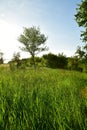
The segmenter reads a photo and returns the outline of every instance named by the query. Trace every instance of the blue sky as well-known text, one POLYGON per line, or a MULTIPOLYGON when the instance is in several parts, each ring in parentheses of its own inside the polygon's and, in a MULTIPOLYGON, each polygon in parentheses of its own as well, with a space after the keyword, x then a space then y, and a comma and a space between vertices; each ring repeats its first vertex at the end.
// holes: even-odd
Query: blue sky
MULTIPOLYGON (((4 52, 4 56, 6 60, 11 59, 14 52, 20 52, 19 46, 21 46, 21 43, 18 42, 17 39, 19 35, 23 32, 23 27, 39 26, 41 30, 41 32, 48 36, 47 45, 49 48, 49 52, 55 53, 55 54, 62 53, 62 51, 65 55, 69 56, 73 56, 77 47, 77 46, 82 44, 80 38, 80 33, 81 29, 78 26, 75 20, 75 18, 74 16, 76 12, 77 4, 81 2, 81 0, 0 0, 0 30, 1 30, 0 34, 1 38, 0 43, 0 50, 4 52)), ((27 57, 30 55, 21 52, 22 57, 27 57)), ((47 53, 49 53, 48 52, 44 52, 47 53)))

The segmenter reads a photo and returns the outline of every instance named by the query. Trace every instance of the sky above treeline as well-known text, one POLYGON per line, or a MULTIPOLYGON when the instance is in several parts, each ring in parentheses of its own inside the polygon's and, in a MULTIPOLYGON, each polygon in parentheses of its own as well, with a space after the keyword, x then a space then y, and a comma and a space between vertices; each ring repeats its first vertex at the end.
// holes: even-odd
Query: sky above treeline
POLYGON ((22 57, 28 57, 30 56, 28 53, 20 51, 19 46, 23 45, 17 40, 21 33, 22 35, 23 31, 23 27, 39 26, 42 33, 44 33, 47 37, 48 35, 47 46, 49 47, 49 51, 43 53, 47 53, 51 52, 55 54, 62 53, 62 52, 67 56, 73 56, 76 50, 77 46, 83 44, 80 39, 80 34, 81 30, 76 23, 74 15, 76 14, 76 8, 78 7, 77 4, 78 4, 82 1, 80 0, 0 0, 0 50, 4 53, 4 57, 6 61, 11 59, 13 57, 13 53, 16 52, 20 52, 22 57))

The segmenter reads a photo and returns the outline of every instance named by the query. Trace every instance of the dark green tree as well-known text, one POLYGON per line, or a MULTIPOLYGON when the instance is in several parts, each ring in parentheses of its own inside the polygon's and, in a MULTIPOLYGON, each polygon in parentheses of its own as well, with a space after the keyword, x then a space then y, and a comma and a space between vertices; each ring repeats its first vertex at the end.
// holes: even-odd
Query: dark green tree
POLYGON ((83 59, 85 55, 85 51, 79 46, 78 45, 76 52, 75 53, 80 60, 82 60, 83 59))
POLYGON ((46 59, 47 63, 46 61, 48 67, 55 68, 62 68, 63 69, 67 67, 67 59, 65 55, 62 54, 64 53, 56 55, 51 53, 48 54, 42 56, 44 57, 42 58, 46 59))
POLYGON ((84 70, 82 71, 86 71, 87 73, 87 45, 81 47, 79 46, 78 45, 76 52, 75 53, 77 57, 78 61, 77 59, 78 63, 78 66, 84 70))
POLYGON ((78 45, 76 52, 75 53, 77 56, 80 62, 84 64, 87 64, 87 45, 81 47, 79 46, 78 45))
POLYGON ((52 68, 57 68, 57 63, 58 65, 57 59, 57 55, 51 53, 43 55, 43 57, 47 62, 46 61, 46 66, 52 68))
MULTIPOLYGON (((75 57, 68 57, 68 63, 67 68, 71 70, 79 70, 79 60, 77 56, 73 56, 75 57)), ((82 70, 81 69, 81 71, 82 71, 82 70)))
POLYGON ((18 52, 13 54, 13 58, 12 61, 15 62, 16 62, 17 68, 19 68, 21 63, 20 60, 20 53, 18 52))
POLYGON ((58 68, 64 68, 62 69, 67 68, 68 61, 67 58, 63 53, 59 53, 57 57, 58 64, 58 68))
POLYGON ((80 4, 78 4, 77 12, 75 16, 75 18, 79 26, 84 28, 84 31, 82 31, 81 35, 83 42, 87 42, 87 0, 82 0, 80 4))
POLYGON ((3 52, 0 51, 0 64, 3 64, 4 61, 3 56, 4 55, 3 52))
POLYGON ((19 48, 22 50, 26 52, 29 52, 32 58, 32 60, 34 67, 36 66, 35 63, 35 56, 39 53, 48 49, 47 46, 45 46, 47 38, 45 35, 40 32, 40 28, 38 27, 32 26, 34 27, 27 28, 25 27, 23 32, 24 33, 20 35, 18 39, 23 45, 23 47, 19 48))

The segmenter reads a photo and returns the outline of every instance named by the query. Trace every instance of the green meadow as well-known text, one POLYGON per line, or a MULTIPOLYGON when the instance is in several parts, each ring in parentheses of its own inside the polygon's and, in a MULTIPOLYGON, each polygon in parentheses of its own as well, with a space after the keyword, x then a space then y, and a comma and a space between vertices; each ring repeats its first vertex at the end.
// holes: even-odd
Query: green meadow
POLYGON ((19 70, 12 71, 7 68, 9 67, 1 67, 0 70, 0 130, 87 130, 87 74, 74 71, 71 71, 59 69, 50 69, 46 68, 34 70, 33 69, 19 70))

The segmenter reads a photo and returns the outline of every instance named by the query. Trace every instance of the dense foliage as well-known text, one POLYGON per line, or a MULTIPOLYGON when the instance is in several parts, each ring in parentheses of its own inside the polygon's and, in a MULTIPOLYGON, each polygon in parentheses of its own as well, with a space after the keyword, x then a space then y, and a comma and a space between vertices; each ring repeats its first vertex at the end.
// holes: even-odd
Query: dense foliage
POLYGON ((43 55, 43 58, 47 60, 47 62, 46 62, 48 67, 53 68, 67 68, 67 60, 66 56, 65 56, 62 54, 57 55, 51 53, 43 55))
POLYGON ((84 32, 83 30, 81 36, 84 42, 87 42, 87 0, 85 0, 81 1, 81 2, 78 6, 76 15, 75 16, 77 22, 79 26, 84 28, 84 32))
POLYGON ((82 26, 83 31, 81 31, 81 37, 83 42, 85 42, 85 45, 82 47, 78 47, 77 51, 75 52, 78 54, 79 58, 79 63, 81 67, 81 69, 82 67, 84 71, 85 69, 87 73, 87 43, 86 45, 87 39, 87 0, 82 0, 80 4, 78 4, 77 11, 76 15, 75 16, 76 21, 81 28, 82 26))

